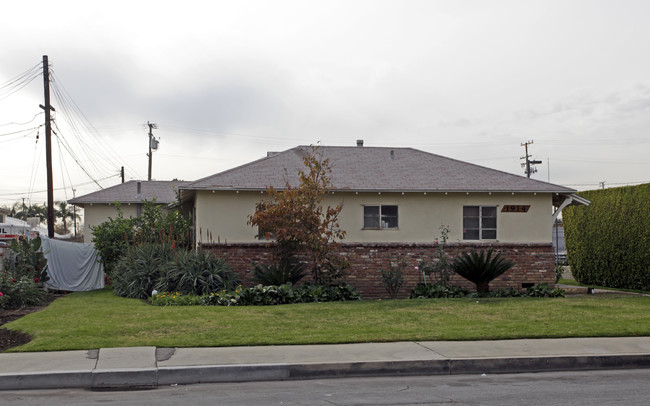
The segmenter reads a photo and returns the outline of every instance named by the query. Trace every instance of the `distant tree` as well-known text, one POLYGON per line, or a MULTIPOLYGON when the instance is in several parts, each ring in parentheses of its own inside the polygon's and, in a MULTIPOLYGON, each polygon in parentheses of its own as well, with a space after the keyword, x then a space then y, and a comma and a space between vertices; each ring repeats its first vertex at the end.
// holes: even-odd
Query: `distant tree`
POLYGON ((338 216, 342 208, 342 203, 335 207, 322 207, 322 200, 331 187, 329 160, 323 157, 322 153, 317 146, 312 146, 311 151, 304 156, 303 160, 306 170, 299 171, 299 184, 293 187, 287 180, 283 190, 277 190, 271 186, 266 189, 268 198, 257 203, 255 214, 249 215, 248 224, 255 226, 260 230, 257 238, 274 239, 275 250, 279 261, 300 253, 307 254, 311 262, 314 281, 325 284, 341 276, 340 271, 346 267, 348 263, 335 255, 337 240, 343 239, 346 233, 338 224, 338 216))
POLYGON ((64 201, 55 202, 55 209, 54 213, 56 218, 62 220, 63 226, 63 234, 68 234, 68 219, 72 222, 76 219, 80 219, 80 216, 76 214, 76 210, 74 210, 72 206, 68 205, 68 203, 64 201))
POLYGON ((17 218, 25 221, 29 218, 33 217, 37 217, 40 219, 39 222, 44 222, 47 217, 47 207, 44 205, 32 204, 26 205, 23 200, 21 203, 20 201, 15 203, 12 207, 10 214, 11 217, 17 218))

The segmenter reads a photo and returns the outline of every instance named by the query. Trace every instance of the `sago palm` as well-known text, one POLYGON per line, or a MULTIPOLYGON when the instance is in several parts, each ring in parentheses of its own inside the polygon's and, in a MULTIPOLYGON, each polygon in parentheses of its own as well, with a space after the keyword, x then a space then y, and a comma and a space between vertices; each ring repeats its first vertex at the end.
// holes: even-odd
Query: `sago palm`
POLYGON ((489 292, 489 283, 513 267, 516 263, 501 257, 500 252, 493 256, 494 252, 491 247, 486 253, 482 249, 479 254, 473 251, 469 253, 465 252, 460 254, 450 265, 451 269, 462 277, 476 284, 477 292, 489 292))

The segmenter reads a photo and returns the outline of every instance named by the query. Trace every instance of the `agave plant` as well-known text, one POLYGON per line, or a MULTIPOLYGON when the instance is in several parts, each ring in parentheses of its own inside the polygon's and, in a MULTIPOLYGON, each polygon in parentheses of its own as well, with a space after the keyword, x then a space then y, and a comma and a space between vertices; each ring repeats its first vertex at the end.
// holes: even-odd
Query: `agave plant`
POLYGON ((285 256, 280 259, 279 263, 274 263, 270 265, 260 264, 254 264, 254 272, 255 278, 261 285, 274 285, 279 286, 288 283, 295 285, 298 282, 305 276, 305 272, 307 265, 299 260, 296 256, 285 256))
POLYGON ((476 284, 477 292, 489 292, 489 283, 513 267, 516 263, 501 257, 500 252, 493 256, 494 252, 491 247, 486 253, 483 249, 478 253, 473 251, 469 253, 465 252, 460 254, 450 265, 451 269, 462 277, 476 284))

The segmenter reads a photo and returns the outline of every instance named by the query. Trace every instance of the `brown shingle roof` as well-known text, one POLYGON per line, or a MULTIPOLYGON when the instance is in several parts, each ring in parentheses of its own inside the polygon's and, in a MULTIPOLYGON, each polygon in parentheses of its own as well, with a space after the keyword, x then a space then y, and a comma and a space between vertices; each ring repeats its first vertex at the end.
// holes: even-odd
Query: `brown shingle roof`
POLYGON ((112 203, 117 201, 123 203, 139 203, 145 201, 155 201, 159 203, 167 204, 176 201, 176 190, 181 186, 190 183, 182 181, 137 181, 133 180, 75 198, 68 201, 71 204, 75 204, 80 205, 96 203, 112 203), (138 196, 137 187, 138 182, 142 183, 140 196, 138 196))
MULTIPOLYGON (((337 190, 364 191, 414 191, 467 192, 471 191, 532 192, 573 193, 574 189, 548 183, 492 169, 410 148, 364 147, 332 147, 322 146, 318 149, 330 160, 332 189, 337 190)), ((305 169, 301 158, 312 149, 308 146, 299 146, 193 182, 180 187, 185 190, 262 190, 269 186, 283 188, 287 179, 291 185, 298 185, 298 171, 305 169)))

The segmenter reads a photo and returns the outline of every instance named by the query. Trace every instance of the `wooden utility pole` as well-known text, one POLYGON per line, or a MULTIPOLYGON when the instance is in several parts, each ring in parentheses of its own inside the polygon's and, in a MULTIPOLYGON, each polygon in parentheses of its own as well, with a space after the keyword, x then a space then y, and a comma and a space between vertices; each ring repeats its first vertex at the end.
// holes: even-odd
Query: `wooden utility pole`
POLYGON ((47 218, 48 238, 54 238, 54 221, 55 223, 54 212, 53 183, 52 155, 51 128, 51 122, 50 111, 55 111, 55 109, 50 105, 49 68, 48 56, 44 54, 43 59, 44 100, 44 105, 39 105, 45 111, 46 152, 47 180, 47 218))
POLYGON ((148 180, 151 181, 152 179, 152 151, 153 135, 152 130, 157 127, 157 125, 153 123, 148 122, 147 124, 149 128, 149 134, 148 132, 149 140, 148 165, 148 180))
POLYGON ((531 173, 536 173, 537 169, 533 167, 530 166, 532 165, 541 164, 542 162, 538 160, 530 160, 531 155, 528 154, 528 146, 529 144, 533 144, 533 140, 520 144, 525 147, 525 156, 520 158, 521 159, 525 159, 525 163, 522 163, 521 166, 526 168, 525 169, 525 173, 528 178, 530 178, 531 173))
POLYGON ((121 169, 120 173, 121 175, 121 183, 125 183, 125 177, 124 166, 122 166, 121 169))

